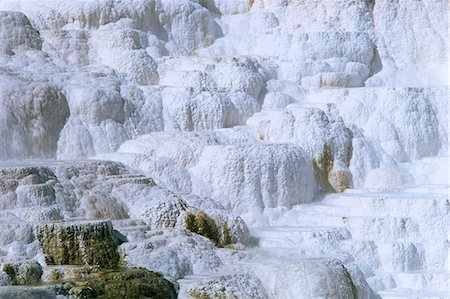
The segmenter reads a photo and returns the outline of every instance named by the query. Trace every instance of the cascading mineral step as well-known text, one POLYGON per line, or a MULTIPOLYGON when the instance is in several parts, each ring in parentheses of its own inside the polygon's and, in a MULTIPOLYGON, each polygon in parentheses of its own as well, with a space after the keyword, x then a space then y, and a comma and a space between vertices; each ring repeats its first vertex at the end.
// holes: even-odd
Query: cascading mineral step
POLYGON ((403 289, 397 288, 391 290, 378 292, 382 299, 448 299, 448 291, 434 291, 436 290, 431 291, 425 290, 427 291, 419 291, 412 289, 403 289))
POLYGON ((418 291, 435 290, 448 291, 450 288, 450 275, 447 271, 443 270, 441 271, 422 271, 402 272, 390 273, 390 274, 396 282, 397 288, 411 289, 420 290, 418 291))
POLYGON ((252 228, 251 231, 252 236, 259 239, 259 246, 263 248, 272 247, 281 247, 292 248, 305 246, 307 245, 312 247, 312 244, 321 245, 319 244, 334 246, 340 241, 351 238, 348 231, 342 228, 330 227, 291 227, 287 226, 285 227, 252 228))
POLYGON ((385 215, 388 211, 390 216, 399 217, 414 217, 435 216, 445 216, 448 212, 448 199, 446 195, 442 194, 412 193, 376 193, 364 192, 360 190, 337 194, 329 194, 324 197, 322 203, 332 205, 345 207, 349 208, 349 213, 360 216, 366 216, 385 215), (425 210, 429 214, 423 214, 425 210))

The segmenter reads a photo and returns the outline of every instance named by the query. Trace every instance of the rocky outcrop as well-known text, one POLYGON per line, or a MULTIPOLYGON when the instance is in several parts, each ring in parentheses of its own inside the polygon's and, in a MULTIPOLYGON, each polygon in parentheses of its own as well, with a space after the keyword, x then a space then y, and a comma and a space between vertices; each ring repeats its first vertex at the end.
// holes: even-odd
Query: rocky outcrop
POLYGON ((210 198, 224 208, 243 217, 245 221, 253 221, 267 209, 284 207, 289 208, 296 204, 312 201, 318 189, 314 177, 313 165, 308 155, 302 149, 292 145, 271 143, 258 140, 255 133, 250 130, 239 131, 232 129, 213 132, 171 133, 156 133, 144 136, 126 143, 121 146, 118 154, 101 156, 103 158, 117 160, 135 167, 138 167, 151 176, 160 184, 182 194, 192 194, 202 197, 210 198), (172 176, 168 177, 165 173, 154 166, 158 163, 170 166, 172 176))
POLYGON ((124 253, 124 258, 130 267, 142 267, 160 272, 166 277, 176 280, 192 274, 204 274, 213 273, 223 264, 216 251, 213 243, 208 239, 197 234, 184 230, 154 230, 146 234, 144 238, 122 244, 120 248, 124 253))
POLYGON ((207 146, 202 154, 197 165, 190 169, 196 178, 200 179, 194 189, 198 193, 212 198, 219 202, 226 208, 246 217, 248 222, 257 212, 263 213, 265 209, 275 208, 283 206, 289 208, 296 204, 312 201, 316 191, 312 164, 304 152, 298 148, 290 145, 263 143, 259 144, 240 144, 207 146))
POLYGON ((12 213, 26 221, 52 221, 61 220, 67 217, 81 217, 89 219, 108 218, 122 218, 127 216, 122 203, 101 190, 105 182, 121 184, 130 181, 145 184, 152 184, 150 179, 137 176, 128 176, 124 167, 118 163, 87 161, 77 162, 55 162, 45 165, 41 163, 25 163, 16 165, 13 163, 7 166, 0 166, 0 172, 2 176, 0 180, 0 196, 3 200, 2 209, 10 209, 12 213))
POLYGON ((90 222, 88 223, 60 223, 56 224, 40 225, 36 227, 36 237, 43 251, 47 265, 97 265, 103 268, 114 268, 118 266, 120 261, 120 256, 116 248, 124 241, 117 232, 113 230, 111 222, 90 222))
POLYGON ((237 274, 233 275, 215 276, 206 278, 189 286, 186 290, 182 290, 180 293, 184 291, 189 294, 191 298, 198 299, 221 298, 234 298, 247 299, 256 298, 265 299, 269 298, 263 286, 259 280, 247 274, 237 274))
POLYGON ((43 41, 40 36, 38 31, 34 29, 26 15, 20 12, 14 12, 0 11, 0 54, 14 55, 15 51, 36 50, 41 50, 43 41))
POLYGON ((395 159, 404 162, 422 158, 428 156, 436 155, 442 147, 446 148, 447 138, 447 121, 441 114, 447 112, 445 94, 448 89, 444 87, 435 87, 433 88, 383 88, 347 89, 332 93, 328 92, 321 93, 321 101, 329 103, 329 115, 340 115, 349 127, 354 125, 363 130, 365 136, 374 143, 380 145, 384 151, 395 159))
POLYGON ((70 281, 64 285, 65 289, 70 297, 74 299, 93 298, 140 298, 171 299, 177 298, 177 292, 174 285, 170 282, 162 277, 159 273, 152 272, 142 268, 132 268, 119 271, 102 273, 99 275, 91 275, 82 280, 74 282, 70 281))
POLYGON ((69 109, 67 101, 61 90, 49 83, 29 80, 22 80, 13 75, 0 74, 1 80, 10 83, 0 85, 0 103, 3 108, 0 114, 0 133, 3 138, 11 141, 0 148, 0 159, 11 159, 17 157, 37 157, 49 158, 54 157, 57 147, 58 137, 69 115, 69 109), (20 109, 21 113, 17 113, 20 109))
POLYGON ((225 222, 218 224, 209 216, 205 213, 201 212, 194 212, 190 213, 187 213, 184 220, 186 229, 190 231, 206 237, 212 241, 213 241, 216 246, 222 247, 233 243, 232 237, 227 223, 225 222))
POLYGON ((294 107, 285 111, 272 111, 256 115, 249 120, 249 124, 254 125, 259 135, 260 139, 275 142, 292 142, 299 146, 306 152, 313 162, 314 166, 315 176, 322 190, 326 192, 342 192, 347 188, 352 186, 352 175, 349 169, 350 162, 352 155, 352 141, 353 135, 351 130, 347 128, 342 118, 330 119, 322 110, 315 108, 296 108, 294 107))
POLYGON ((24 262, 11 264, 7 263, 2 265, 2 271, 8 275, 10 283, 14 285, 26 285, 33 284, 37 283, 41 281, 41 277, 43 273, 42 266, 38 262, 34 261, 28 261, 24 262))

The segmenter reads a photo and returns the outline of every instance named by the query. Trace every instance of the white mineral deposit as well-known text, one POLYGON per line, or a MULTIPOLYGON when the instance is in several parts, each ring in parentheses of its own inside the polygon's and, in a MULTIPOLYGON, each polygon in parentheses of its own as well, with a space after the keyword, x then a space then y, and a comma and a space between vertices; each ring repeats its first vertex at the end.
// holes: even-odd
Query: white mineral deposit
POLYGON ((0 299, 30 298, 59 299, 121 298, 186 299, 450 299, 449 109, 449 4, 447 0, 0 0, 0 299))

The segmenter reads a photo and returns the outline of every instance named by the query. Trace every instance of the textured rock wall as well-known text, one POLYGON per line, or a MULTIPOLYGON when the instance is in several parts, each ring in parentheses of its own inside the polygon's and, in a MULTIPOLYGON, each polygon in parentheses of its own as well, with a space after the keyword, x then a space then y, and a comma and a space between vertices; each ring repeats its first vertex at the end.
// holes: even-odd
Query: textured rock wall
POLYGON ((105 268, 114 268, 118 266, 120 261, 120 257, 117 248, 123 240, 119 240, 119 234, 113 230, 111 222, 91 222, 87 223, 66 223, 43 225, 37 226, 35 230, 36 237, 43 251, 47 265, 96 265, 105 268))

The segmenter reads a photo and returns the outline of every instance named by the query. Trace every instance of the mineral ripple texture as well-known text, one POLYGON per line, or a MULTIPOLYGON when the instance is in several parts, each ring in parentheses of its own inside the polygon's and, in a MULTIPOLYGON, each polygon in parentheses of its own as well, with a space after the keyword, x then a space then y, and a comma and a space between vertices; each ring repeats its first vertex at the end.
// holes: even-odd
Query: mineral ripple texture
POLYGON ((292 299, 450 299, 449 241, 450 229, 448 135, 450 3, 443 0, 17 0, 0 0, 0 298, 73 298, 292 299))

